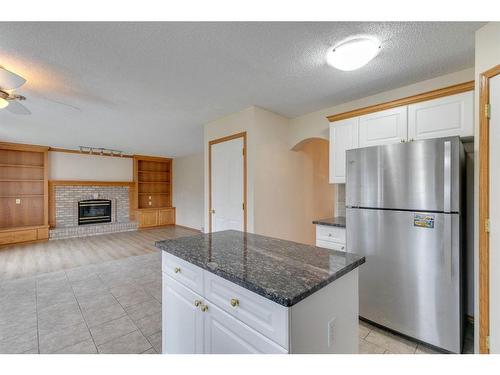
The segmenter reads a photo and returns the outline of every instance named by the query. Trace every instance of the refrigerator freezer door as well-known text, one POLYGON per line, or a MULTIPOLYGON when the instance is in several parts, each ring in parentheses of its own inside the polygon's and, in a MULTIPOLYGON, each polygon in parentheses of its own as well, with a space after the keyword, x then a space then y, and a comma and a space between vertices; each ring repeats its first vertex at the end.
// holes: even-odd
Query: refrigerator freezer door
POLYGON ((397 144, 378 146, 346 151, 346 207, 356 207, 456 212, 460 212, 460 174, 463 155, 463 147, 458 137, 450 137, 397 144))
POLYGON ((366 256, 366 263, 360 270, 360 316, 406 335, 452 352, 461 353, 461 319, 462 313, 460 291, 460 250, 459 241, 460 215, 450 214, 347 208, 347 251, 366 256))

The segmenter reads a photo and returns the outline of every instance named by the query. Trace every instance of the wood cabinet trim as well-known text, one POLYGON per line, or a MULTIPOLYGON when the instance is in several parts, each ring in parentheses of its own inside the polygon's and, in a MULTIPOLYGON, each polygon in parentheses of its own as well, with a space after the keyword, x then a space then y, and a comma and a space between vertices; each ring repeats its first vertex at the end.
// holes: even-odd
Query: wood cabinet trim
POLYGON ((500 73, 500 65, 498 65, 484 72, 480 76, 480 94, 479 119, 480 123, 479 128, 479 352, 482 354, 489 353, 488 337, 490 333, 490 300, 489 296, 490 290, 489 286, 490 278, 489 267, 490 263, 489 256, 489 234, 486 230, 486 224, 490 214, 489 210, 490 198, 489 184, 490 180, 490 173, 489 156, 490 150, 489 119, 485 109, 486 105, 489 104, 489 80, 500 73))
POLYGON ((363 115, 401 106, 403 106, 447 96, 453 95, 469 91, 474 90, 474 80, 462 83, 435 90, 430 91, 407 97, 365 107, 333 115, 327 116, 328 122, 333 122, 363 115))

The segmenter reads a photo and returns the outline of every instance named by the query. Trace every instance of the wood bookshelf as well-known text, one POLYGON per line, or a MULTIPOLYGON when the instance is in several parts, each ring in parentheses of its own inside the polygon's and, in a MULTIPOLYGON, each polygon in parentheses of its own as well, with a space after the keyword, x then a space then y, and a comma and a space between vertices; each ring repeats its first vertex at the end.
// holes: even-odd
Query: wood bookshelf
POLYGON ((0 213, 0 245, 48 239, 48 147, 0 142, 0 213))
POLYGON ((175 224, 175 209, 172 205, 172 159, 134 155, 134 180, 136 188, 135 204, 140 228, 175 224))

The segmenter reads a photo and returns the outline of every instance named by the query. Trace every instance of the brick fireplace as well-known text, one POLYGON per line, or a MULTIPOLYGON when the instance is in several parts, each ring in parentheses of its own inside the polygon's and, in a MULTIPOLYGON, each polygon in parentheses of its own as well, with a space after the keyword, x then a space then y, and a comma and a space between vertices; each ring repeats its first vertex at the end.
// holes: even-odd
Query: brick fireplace
POLYGON ((131 186, 106 184, 100 185, 87 183, 79 185, 77 181, 71 184, 66 183, 52 186, 51 196, 53 200, 54 207, 52 211, 55 217, 52 221, 55 227, 50 230, 50 238, 54 239, 76 237, 82 237, 100 234, 136 230, 138 223, 129 219, 130 205, 130 192, 131 186), (109 201, 111 206, 110 221, 105 223, 95 223, 83 225, 79 225, 79 203, 85 201, 109 201))

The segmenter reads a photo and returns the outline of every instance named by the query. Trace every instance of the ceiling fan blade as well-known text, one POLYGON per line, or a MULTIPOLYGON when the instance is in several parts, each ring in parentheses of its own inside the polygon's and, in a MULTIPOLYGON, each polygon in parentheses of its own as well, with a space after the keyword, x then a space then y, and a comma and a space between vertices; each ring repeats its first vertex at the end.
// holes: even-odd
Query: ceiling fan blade
POLYGON ((18 101, 9 101, 9 104, 5 109, 14 114, 19 115, 30 115, 31 111, 18 101))
POLYGON ((51 102, 57 104, 69 107, 70 108, 76 110, 81 111, 81 108, 78 107, 71 104, 70 104, 53 99, 51 99, 45 96, 42 96, 43 99, 51 102))
POLYGON ((26 83, 26 79, 25 79, 18 75, 0 66, 0 88, 4 90, 8 90, 15 89, 21 86, 25 83, 26 83))

